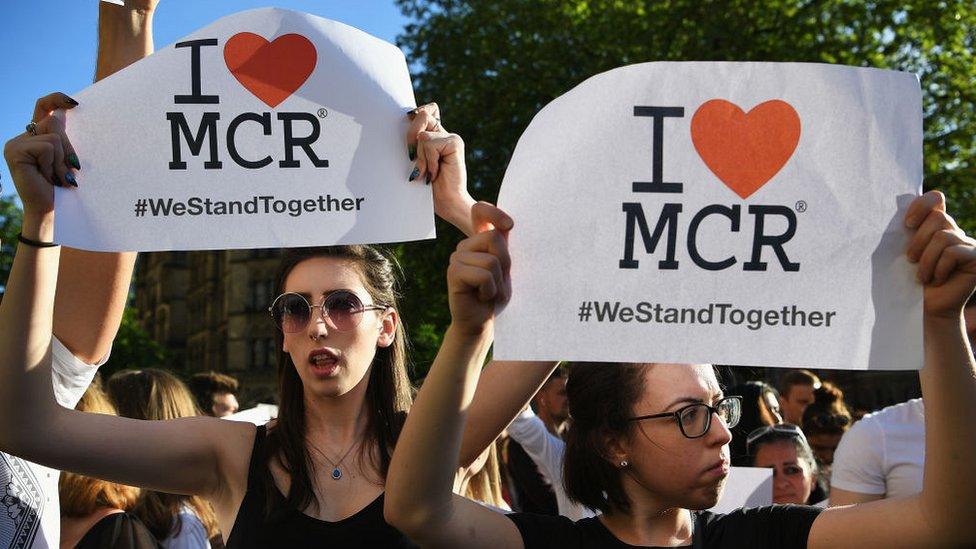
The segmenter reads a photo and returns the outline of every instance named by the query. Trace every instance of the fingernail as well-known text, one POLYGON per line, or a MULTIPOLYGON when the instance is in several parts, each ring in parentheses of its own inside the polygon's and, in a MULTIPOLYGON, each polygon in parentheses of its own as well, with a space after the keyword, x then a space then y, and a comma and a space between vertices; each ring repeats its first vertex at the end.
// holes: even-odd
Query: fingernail
POLYGON ((429 172, 426 176, 426 185, 430 185, 431 183, 431 177, 429 172))
POLYGON ((75 106, 79 105, 78 101, 68 96, 65 96, 66 100, 66 102, 73 106, 75 106))
POLYGON ((413 171, 411 173, 409 179, 409 181, 413 181, 418 177, 420 173, 419 168, 415 167, 413 171))
POLYGON ((906 218, 906 226, 913 229, 916 227, 917 223, 917 219, 914 215, 910 217, 906 218))
POLYGON ((64 177, 65 181, 71 185, 77 188, 78 184, 75 177, 71 172, 67 172, 64 177))
POLYGON ((70 165, 76 169, 80 170, 81 168, 80 162, 76 154, 72 153, 67 156, 67 159, 70 165))
POLYGON ((419 108, 414 108, 407 113, 409 119, 411 120, 415 117, 417 113, 419 108))
POLYGON ((416 156, 416 146, 411 144, 408 148, 408 156, 411 161, 415 160, 416 156))

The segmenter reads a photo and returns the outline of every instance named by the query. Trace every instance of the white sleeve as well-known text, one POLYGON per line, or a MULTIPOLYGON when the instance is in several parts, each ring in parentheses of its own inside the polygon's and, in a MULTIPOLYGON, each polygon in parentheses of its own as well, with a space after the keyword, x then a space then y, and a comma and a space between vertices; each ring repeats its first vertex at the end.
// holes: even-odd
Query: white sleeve
POLYGON ((857 422, 843 436, 835 452, 830 481, 832 487, 863 494, 882 495, 886 493, 886 467, 884 453, 884 435, 882 427, 879 422, 869 417, 857 422))
POLYGON ((60 405, 67 408, 74 408, 92 381, 99 367, 107 362, 110 354, 106 354, 97 364, 87 364, 73 355, 57 337, 52 336, 52 380, 55 396, 60 405))
POLYGON ((542 420, 535 415, 530 407, 516 417, 508 429, 509 437, 520 445, 537 466, 546 481, 552 486, 557 482, 561 483, 561 474, 565 449, 565 441, 549 432, 542 420))

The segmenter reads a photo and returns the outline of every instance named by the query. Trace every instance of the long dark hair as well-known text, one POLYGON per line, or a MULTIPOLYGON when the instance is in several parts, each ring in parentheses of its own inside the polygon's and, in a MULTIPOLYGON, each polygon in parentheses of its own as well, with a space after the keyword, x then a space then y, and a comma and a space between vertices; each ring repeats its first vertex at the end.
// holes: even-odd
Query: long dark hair
MULTIPOLYGON (((366 454, 385 480, 392 452, 411 402, 410 387, 407 371, 407 345, 404 326, 401 321, 397 326, 393 344, 384 348, 378 348, 371 367, 366 391, 367 421, 364 444, 360 445, 360 459, 366 454)), ((290 488, 285 500, 289 507, 300 510, 319 503, 314 492, 310 473, 315 469, 306 440, 306 421, 302 382, 289 354, 282 350, 283 335, 279 330, 276 335, 278 354, 279 415, 276 424, 268 433, 267 466, 273 456, 290 477, 290 488)), ((397 308, 397 264, 377 248, 364 245, 338 246, 288 249, 283 255, 276 278, 275 295, 283 293, 287 276, 300 262, 317 257, 337 258, 354 262, 360 270, 365 288, 374 302, 397 308)), ((275 488, 270 473, 266 477, 269 513, 275 488)))

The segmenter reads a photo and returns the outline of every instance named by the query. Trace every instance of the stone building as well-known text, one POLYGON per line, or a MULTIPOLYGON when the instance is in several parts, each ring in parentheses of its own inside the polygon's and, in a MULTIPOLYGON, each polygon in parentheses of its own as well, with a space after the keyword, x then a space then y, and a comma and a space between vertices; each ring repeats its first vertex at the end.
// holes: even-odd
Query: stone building
POLYGON ((279 249, 141 253, 137 269, 134 305, 138 312, 140 322, 153 339, 165 347, 172 362, 170 367, 188 375, 195 372, 212 370, 232 374, 242 382, 242 402, 271 393, 275 386, 275 329, 267 313, 273 291, 274 277, 280 253, 279 249))

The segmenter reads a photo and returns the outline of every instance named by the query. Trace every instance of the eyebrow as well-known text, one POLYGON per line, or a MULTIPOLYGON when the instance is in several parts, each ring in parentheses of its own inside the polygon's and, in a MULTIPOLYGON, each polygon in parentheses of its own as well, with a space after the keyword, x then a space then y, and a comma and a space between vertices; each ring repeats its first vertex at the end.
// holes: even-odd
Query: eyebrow
MULTIPOLYGON (((684 396, 677 399, 668 405, 664 410, 668 410, 679 404, 698 404, 706 402, 702 399, 688 396, 684 396)), ((712 395, 713 399, 713 402, 721 399, 725 396, 722 391, 718 391, 712 395)))
MULTIPOLYGON (((357 293, 353 290, 348 288, 337 288, 325 291, 319 294, 320 296, 324 297, 329 295, 338 291, 346 291, 355 294, 357 293)), ((311 303, 313 297, 310 293, 306 292, 290 292, 300 295, 305 298, 311 303)))

